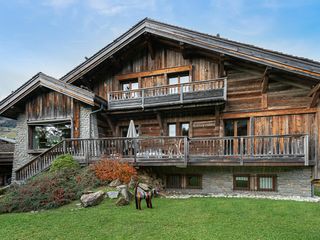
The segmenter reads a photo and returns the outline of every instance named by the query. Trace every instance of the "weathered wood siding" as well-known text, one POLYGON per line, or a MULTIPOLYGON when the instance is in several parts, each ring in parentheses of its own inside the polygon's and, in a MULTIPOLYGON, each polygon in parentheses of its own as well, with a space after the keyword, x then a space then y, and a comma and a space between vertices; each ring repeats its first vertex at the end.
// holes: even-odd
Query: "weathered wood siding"
POLYGON ((66 96, 62 94, 53 91, 49 91, 51 92, 42 93, 35 96, 26 103, 26 107, 27 119, 30 121, 39 120, 58 119, 71 118, 73 113, 73 107, 72 98, 66 96))

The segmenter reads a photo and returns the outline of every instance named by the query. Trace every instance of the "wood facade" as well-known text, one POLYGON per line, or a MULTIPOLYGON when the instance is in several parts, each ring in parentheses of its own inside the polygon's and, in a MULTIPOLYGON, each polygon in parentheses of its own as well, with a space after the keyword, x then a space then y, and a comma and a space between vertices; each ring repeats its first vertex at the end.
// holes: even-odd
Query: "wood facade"
POLYGON ((101 110, 95 103, 91 105, 97 119, 98 139, 80 139, 80 106, 85 103, 81 98, 54 91, 41 92, 26 101, 26 114, 29 121, 68 119, 72 122, 74 139, 63 143, 43 153, 39 157, 45 166, 56 153, 67 152, 83 157, 83 153, 89 149, 93 158, 107 153, 126 156, 130 162, 149 165, 174 165, 178 163, 170 159, 170 144, 179 145, 175 151, 183 164, 203 165, 236 166, 245 164, 267 166, 315 166, 313 178, 318 178, 319 146, 319 117, 320 67, 318 63, 275 53, 270 51, 217 38, 151 21, 147 27, 150 32, 141 33, 142 23, 129 32, 66 75, 60 81, 93 93, 94 99, 100 99, 101 110), (119 148, 127 146, 123 134, 131 119, 135 122, 139 137, 139 147, 144 150, 139 153, 136 149, 130 156, 119 148), (149 151, 146 138, 152 143, 154 138, 164 139, 150 148, 158 148, 159 157, 153 163, 146 161, 142 155, 149 151), (175 136, 170 140, 169 124, 175 124, 175 136), (187 136, 183 136, 182 124, 189 127, 187 136), (112 153, 112 140, 119 149, 112 153), (175 138, 180 139, 177 143, 175 138), (172 34, 173 29, 177 30, 172 34))

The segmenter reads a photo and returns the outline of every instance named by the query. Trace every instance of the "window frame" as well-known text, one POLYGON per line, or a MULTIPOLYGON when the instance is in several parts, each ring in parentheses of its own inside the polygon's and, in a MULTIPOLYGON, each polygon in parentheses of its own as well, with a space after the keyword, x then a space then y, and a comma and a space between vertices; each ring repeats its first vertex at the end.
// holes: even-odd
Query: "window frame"
POLYGON ((166 189, 183 189, 183 175, 181 174, 167 174, 166 177, 166 189), (168 185, 168 178, 170 177, 174 177, 172 176, 179 177, 179 184, 180 186, 179 187, 171 186, 173 185, 169 186, 168 185))
POLYGON ((250 191, 251 187, 251 178, 250 174, 233 174, 233 190, 242 191, 250 191), (248 177, 248 187, 244 188, 238 187, 236 187, 236 178, 239 177, 248 177))
POLYGON ((185 182, 185 188, 188 189, 202 189, 202 175, 198 174, 186 174, 185 176, 184 174, 185 182), (187 178, 189 177, 196 177, 198 178, 199 186, 192 186, 188 185, 188 183, 187 178))
POLYGON ((272 192, 276 191, 277 181, 277 175, 273 174, 257 174, 257 191, 261 191, 272 192), (265 177, 272 178, 272 189, 268 189, 260 188, 260 178, 262 178, 265 177))
POLYGON ((33 152, 41 152, 46 150, 52 147, 53 146, 46 148, 34 148, 33 137, 34 139, 33 133, 34 135, 34 128, 38 126, 54 125, 69 124, 70 126, 70 138, 72 138, 74 133, 74 124, 72 120, 70 119, 61 119, 63 120, 43 121, 30 121, 27 123, 28 129, 28 151, 32 153, 33 152))

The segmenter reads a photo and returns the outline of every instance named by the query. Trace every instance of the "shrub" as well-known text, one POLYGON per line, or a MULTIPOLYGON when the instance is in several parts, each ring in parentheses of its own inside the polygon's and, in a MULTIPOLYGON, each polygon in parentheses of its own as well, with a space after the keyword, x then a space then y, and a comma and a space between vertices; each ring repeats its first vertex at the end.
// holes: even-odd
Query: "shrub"
POLYGON ((80 166, 78 162, 73 159, 72 155, 68 154, 64 154, 66 155, 61 155, 56 158, 53 162, 50 168, 50 172, 53 172, 58 171, 64 169, 76 169, 80 168, 80 166))
POLYGON ((95 173, 89 168, 82 169, 62 169, 61 171, 51 172, 47 172, 37 176, 29 180, 23 185, 13 185, 4 197, 0 198, 0 213, 13 212, 19 212, 34 211, 42 209, 46 209, 55 208, 63 205, 69 203, 74 200, 79 199, 83 192, 99 186, 101 182, 95 175, 95 173))
POLYGON ((117 179, 124 183, 129 183, 132 177, 136 177, 137 176, 137 172, 135 168, 131 166, 127 163, 122 163, 116 160, 104 159, 92 165, 92 169, 93 169, 98 179, 102 181, 111 181, 117 179))

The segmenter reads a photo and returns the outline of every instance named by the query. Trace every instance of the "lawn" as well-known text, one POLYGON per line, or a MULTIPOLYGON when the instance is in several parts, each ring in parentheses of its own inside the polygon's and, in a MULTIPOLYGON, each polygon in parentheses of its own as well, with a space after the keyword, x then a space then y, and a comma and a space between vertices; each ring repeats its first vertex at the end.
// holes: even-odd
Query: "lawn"
POLYGON ((135 210, 133 204, 125 207, 114 207, 114 200, 105 200, 100 206, 84 209, 78 209, 74 203, 59 209, 34 213, 5 214, 0 216, 0 240, 11 239, 238 239, 319 239, 320 235, 317 227, 320 220, 320 204, 288 201, 281 201, 246 199, 198 198, 192 199, 154 199, 154 209, 147 209, 144 203, 142 212, 135 210))

